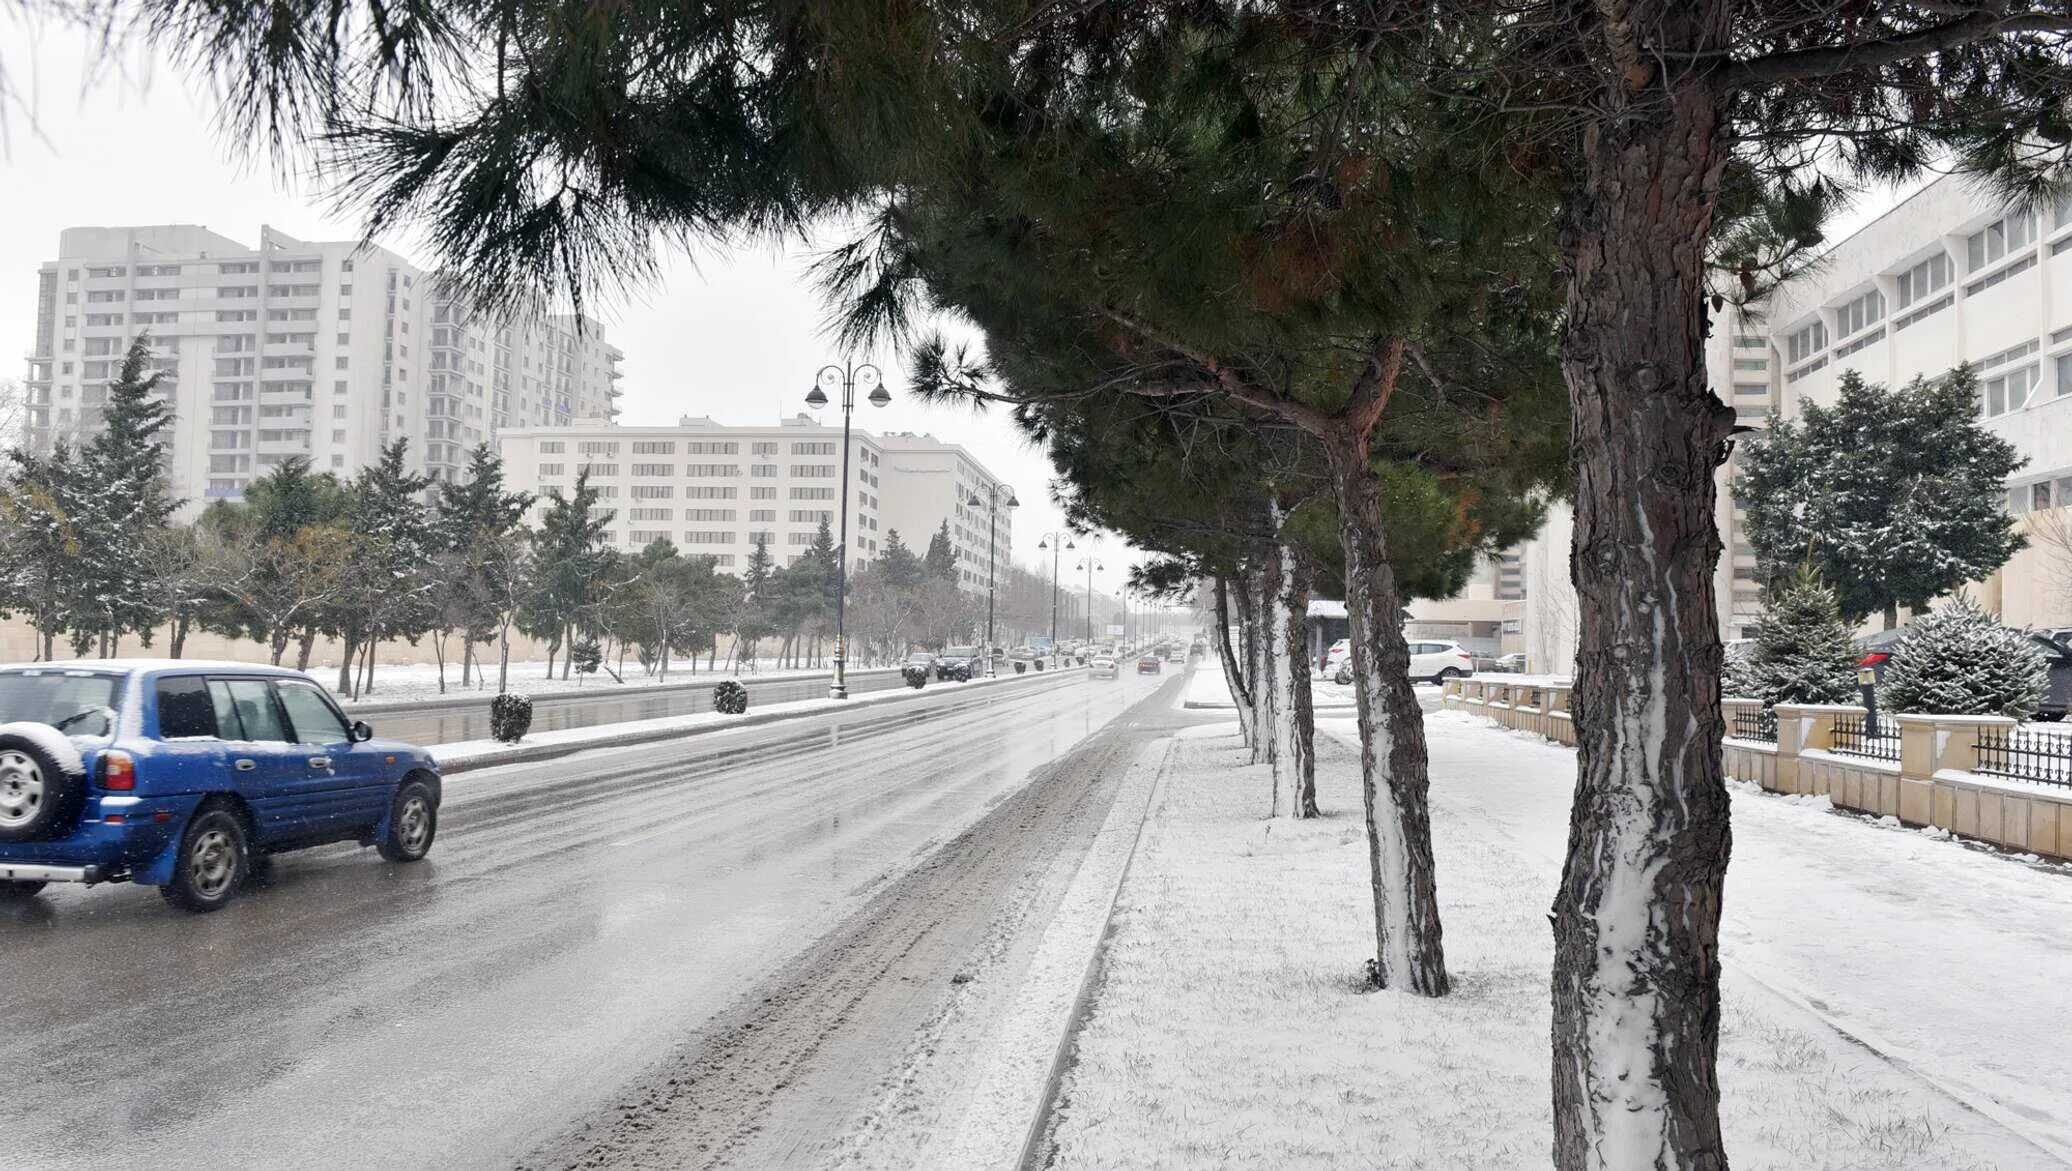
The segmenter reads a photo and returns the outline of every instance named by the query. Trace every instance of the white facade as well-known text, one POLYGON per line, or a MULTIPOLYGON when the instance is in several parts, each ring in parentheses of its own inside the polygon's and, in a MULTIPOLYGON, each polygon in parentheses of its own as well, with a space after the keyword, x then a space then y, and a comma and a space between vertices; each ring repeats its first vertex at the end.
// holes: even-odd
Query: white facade
MULTIPOLYGON (((776 564, 789 564, 810 547, 824 518, 839 541, 841 526, 841 430, 802 413, 770 427, 733 426, 687 416, 675 427, 620 427, 598 419, 562 426, 508 429, 498 436, 508 484, 536 493, 569 495, 582 468, 614 514, 608 531, 612 545, 630 553, 665 538, 687 554, 712 556, 720 569, 739 574, 758 540, 766 543, 776 564)), ((882 554, 886 538, 895 528, 916 557, 925 554, 930 537, 948 520, 964 586, 983 590, 987 550, 984 509, 959 502, 1001 483, 960 448, 925 436, 884 436, 851 429, 849 539, 852 567, 859 569, 882 554)), ((998 565, 1004 571, 1011 546, 1010 512, 999 510, 998 565)), ((547 505, 535 504, 534 523, 547 505)))
MULTIPOLYGON (((1941 179, 1831 248, 1820 266, 1778 290, 1758 318, 1716 320, 1707 361, 1714 388, 1747 425, 1760 426, 1768 409, 1793 418, 1806 402, 1833 403, 1842 374, 1853 369, 1869 382, 1895 386, 1969 362, 1982 380, 1980 412, 1987 429, 2009 441, 2027 462, 2009 482, 2009 509, 2029 529, 2064 523, 2064 506, 2072 497, 2072 204, 2027 210, 2007 206, 1964 177, 1941 179)), ((1565 672, 1573 662, 1574 596, 1565 571, 1572 530, 1565 514, 1553 518, 1530 550, 1526 618, 1528 643, 1544 657, 1528 669, 1565 672)), ((2072 599, 2056 584, 2068 575, 2063 553, 2039 541, 1970 592, 2011 624, 2072 625, 2072 599)), ((1715 583, 1724 637, 1745 637, 1761 608, 1753 561, 1727 488, 1734 468, 1731 460, 1720 476, 1720 523, 1724 550, 1715 583)))
POLYGON ((619 352, 571 317, 497 323, 473 317, 426 272, 389 251, 355 242, 306 242, 264 227, 256 248, 193 225, 67 229, 60 235, 59 258, 41 266, 34 352, 29 357, 26 441, 33 450, 91 433, 132 337, 147 332, 173 413, 169 470, 173 492, 190 503, 240 497, 251 480, 290 456, 308 456, 316 469, 347 475, 374 461, 384 443, 407 437, 411 467, 446 479, 466 467, 467 450, 505 427, 613 414, 619 352))

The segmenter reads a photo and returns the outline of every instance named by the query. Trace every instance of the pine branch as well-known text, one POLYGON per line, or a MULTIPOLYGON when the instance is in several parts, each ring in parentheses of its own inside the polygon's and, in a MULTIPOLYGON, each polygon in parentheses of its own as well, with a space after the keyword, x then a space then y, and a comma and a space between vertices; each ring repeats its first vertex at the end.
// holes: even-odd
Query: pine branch
POLYGON ((1998 4, 1975 8, 1967 15, 1900 36, 1848 45, 1796 51, 1734 62, 1720 73, 1715 84, 1723 91, 1832 77, 1886 66, 2008 34, 2032 32, 2072 33, 2072 13, 2025 12, 2007 15, 1998 4))

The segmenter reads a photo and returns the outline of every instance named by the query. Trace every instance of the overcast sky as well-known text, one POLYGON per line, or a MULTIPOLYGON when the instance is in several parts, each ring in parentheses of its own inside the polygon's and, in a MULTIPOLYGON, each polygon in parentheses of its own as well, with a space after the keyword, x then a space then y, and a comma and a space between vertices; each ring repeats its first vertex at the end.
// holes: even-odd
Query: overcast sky
MULTIPOLYGON (((56 255, 59 231, 66 227, 190 222, 252 245, 263 223, 306 239, 356 239, 359 224, 327 216, 315 192, 236 158, 212 132, 201 88, 149 63, 112 67, 68 30, 23 25, 18 6, 0 5, 0 64, 16 92, 0 123, 0 381, 21 378, 33 331, 36 268, 56 255)), ((725 423, 762 424, 803 409, 802 399, 820 365, 839 357, 818 328, 824 309, 801 271, 814 249, 804 246, 784 252, 769 250, 670 257, 656 286, 597 307, 608 337, 626 353, 622 423, 668 423, 685 414, 710 415, 725 423)), ((1015 488, 1022 504, 1015 523, 1016 560, 1050 569, 1036 545, 1043 531, 1060 526, 1063 516, 1050 498, 1048 461, 1021 440, 1002 414, 923 407, 898 393, 905 380, 892 354, 877 354, 896 399, 886 410, 859 407, 858 425, 873 430, 917 430, 963 445, 1015 488)), ((1097 581, 1110 590, 1120 581, 1129 557, 1110 536, 1097 581)), ((1895 202, 1893 193, 1879 193, 1837 224, 1836 239, 1895 202)), ((379 242, 420 262, 428 258, 407 237, 379 242)), ((916 547, 926 535, 905 534, 916 547)))
MULTIPOLYGON (((20 379, 33 341, 36 268, 55 257, 62 228, 188 222, 253 245, 263 223, 307 240, 357 239, 359 224, 328 215, 317 190, 277 178, 267 166, 239 162, 212 131, 204 90, 168 70, 106 70, 82 39, 61 29, 25 27, 12 6, 0 6, 0 60, 17 92, 0 134, 0 380, 20 379)), ((799 410, 820 366, 842 357, 821 334, 822 304, 802 273, 813 247, 671 256, 657 285, 596 308, 610 340, 626 353, 622 423, 670 424, 683 414, 710 415, 723 423, 764 425, 799 410)), ((857 355, 884 365, 895 400, 882 411, 859 404, 856 425, 874 431, 915 430, 963 445, 1014 488, 1021 504, 1014 521, 1016 560, 1049 573, 1050 556, 1037 550, 1038 539, 1064 520, 1049 495, 1052 470, 1043 455, 1023 442, 1002 413, 926 407, 899 393, 905 381, 894 354, 857 355)), ((1107 590, 1119 585, 1130 556, 1111 535, 1095 550, 1106 571, 1095 578, 1107 590)), ((421 264, 429 257, 406 236, 378 241, 421 264)), ((919 550, 928 535, 902 534, 919 550)))

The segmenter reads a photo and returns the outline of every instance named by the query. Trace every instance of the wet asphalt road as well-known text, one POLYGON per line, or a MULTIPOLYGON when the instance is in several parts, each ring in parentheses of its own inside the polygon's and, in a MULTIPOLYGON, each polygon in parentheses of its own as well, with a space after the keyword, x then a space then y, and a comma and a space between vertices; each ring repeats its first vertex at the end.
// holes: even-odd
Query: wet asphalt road
MULTIPOLYGON (((554 693, 535 697, 532 731, 543 732, 711 711, 713 686, 724 676, 685 677, 689 682, 649 688, 602 688, 596 693, 554 693)), ((352 708, 355 717, 366 720, 382 738, 423 745, 448 744, 489 738, 489 691, 460 703, 442 700, 419 703, 365 704, 352 708)), ((831 674, 763 681, 749 676, 741 680, 749 691, 751 706, 827 697, 831 674)), ((846 681, 850 694, 861 694, 905 685, 896 670, 849 671, 846 681)))
POLYGON ((370 852, 334 847, 281 858, 269 879, 223 913, 198 918, 169 910, 151 890, 63 888, 0 914, 0 1065, 12 1075, 0 1099, 0 1167, 504 1167, 598 1105, 932 851, 1014 794, 1030 776, 1151 692, 1162 679, 1092 680, 1077 674, 650 746, 457 776, 449 781, 440 839, 428 863, 391 867, 370 852))

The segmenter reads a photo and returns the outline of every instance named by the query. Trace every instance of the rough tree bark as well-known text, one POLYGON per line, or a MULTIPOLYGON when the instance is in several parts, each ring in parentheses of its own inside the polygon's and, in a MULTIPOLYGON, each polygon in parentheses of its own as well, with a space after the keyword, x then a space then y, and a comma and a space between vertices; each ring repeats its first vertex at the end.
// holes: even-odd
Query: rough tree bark
POLYGON ((1721 0, 1639 0, 1605 30, 1614 66, 1604 111, 1582 145, 1583 182, 1562 227, 1571 276, 1563 357, 1573 407, 1576 526, 1570 569, 1578 593, 1579 639, 1574 705, 1579 770, 1566 864, 1554 907, 1553 1044, 1554 1158, 1560 1168, 1725 1168, 1718 1119, 1718 926, 1730 838, 1721 760, 1720 665, 1711 573, 1721 548, 1714 522, 1715 472, 1734 416, 1708 389, 1704 359, 1706 247, 1725 151, 1718 99, 1703 78, 1661 78, 1665 59, 1634 52, 1629 29, 1645 25, 1669 60, 1699 58, 1725 42, 1732 5, 1721 0))
POLYGON ((1402 602, 1388 558, 1378 479, 1367 461, 1367 433, 1369 425, 1330 429, 1323 437, 1338 508, 1339 537, 1345 555, 1350 649, 1362 746, 1363 797, 1366 811, 1377 940, 1373 977, 1377 985, 1438 997, 1448 991, 1428 815, 1428 761, 1421 712, 1408 676, 1409 653, 1402 627, 1402 602))
POLYGON ((1276 790, 1287 793, 1287 815, 1298 819, 1318 817, 1315 786, 1314 721, 1309 663, 1308 608, 1315 576, 1311 561, 1285 542, 1280 546, 1283 587, 1280 620, 1282 627, 1281 681, 1284 689, 1276 705, 1283 713, 1275 766, 1277 776, 1285 778, 1285 785, 1277 779, 1276 790))

